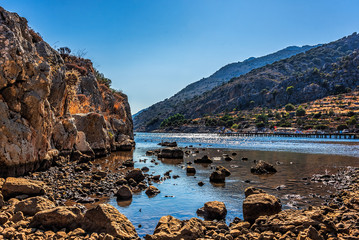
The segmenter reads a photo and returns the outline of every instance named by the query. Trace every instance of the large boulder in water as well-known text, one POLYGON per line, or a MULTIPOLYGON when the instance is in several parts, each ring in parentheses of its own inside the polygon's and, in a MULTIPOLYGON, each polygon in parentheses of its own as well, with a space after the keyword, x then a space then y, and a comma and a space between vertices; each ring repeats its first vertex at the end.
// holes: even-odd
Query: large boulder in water
POLYGON ((277 171, 272 164, 270 164, 262 160, 259 160, 255 166, 251 168, 251 172, 255 174, 272 174, 277 172, 277 171))
POLYGON ((132 178, 134 180, 138 183, 139 182, 143 181, 145 178, 145 177, 141 169, 137 168, 134 169, 130 171, 126 174, 125 179, 128 180, 132 178))
POLYGON ((127 217, 120 213, 117 209, 112 206, 108 204, 99 204, 98 206, 92 209, 88 210, 85 214, 83 224, 83 228, 88 231, 93 232, 109 234, 116 238, 126 240, 134 239, 138 239, 138 236, 136 232, 135 228, 131 222, 127 218, 127 217))
POLYGON ((225 172, 219 170, 215 170, 217 171, 212 172, 210 176, 210 182, 219 183, 223 183, 225 182, 226 174, 225 172))
POLYGON ((160 149, 160 153, 159 151, 158 156, 159 158, 182 159, 184 155, 183 151, 180 148, 176 147, 170 147, 166 148, 160 149))

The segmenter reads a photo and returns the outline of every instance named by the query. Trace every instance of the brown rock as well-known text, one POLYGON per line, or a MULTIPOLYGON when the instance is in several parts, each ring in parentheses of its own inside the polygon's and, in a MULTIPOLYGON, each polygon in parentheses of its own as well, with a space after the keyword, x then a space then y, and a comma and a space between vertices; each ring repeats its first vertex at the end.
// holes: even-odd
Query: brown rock
POLYGON ((259 160, 255 166, 251 168, 251 172, 255 174, 272 174, 277 172, 277 171, 274 167, 274 166, 262 160, 259 160))
POLYGON ((225 182, 226 174, 221 171, 214 171, 210 176, 210 181, 216 183, 223 183, 225 182))
POLYGON ((85 230, 100 233, 106 233, 111 235, 117 238, 126 240, 129 239, 137 239, 138 237, 135 229, 131 222, 122 214, 118 212, 118 210, 112 206, 108 204, 101 204, 96 207, 87 211, 85 215, 83 223, 83 227, 85 230))
POLYGON ((158 194, 159 192, 160 194, 160 189, 159 191, 156 187, 152 186, 150 186, 146 189, 145 193, 149 196, 153 196, 158 194))
POLYGON ((0 192, 0 210, 1 208, 1 207, 5 205, 4 198, 3 200, 3 196, 0 192))
POLYGON ((213 220, 215 219, 220 220, 225 219, 227 212, 225 204, 222 202, 216 201, 212 201, 210 202, 206 202, 203 207, 197 210, 197 214, 204 216, 205 219, 208 220, 213 220))
POLYGON ((16 213, 12 216, 11 221, 16 222, 24 220, 24 214, 22 212, 18 212, 16 213))
POLYGON ((34 215, 38 212, 49 209, 55 208, 55 204, 51 201, 45 198, 41 197, 31 197, 19 202, 15 205, 15 212, 21 211, 22 212, 26 215, 30 215, 30 216, 34 215))
POLYGON ((209 164, 214 162, 206 155, 205 154, 202 158, 194 160, 194 163, 200 163, 209 164))
POLYGON ((201 220, 196 218, 192 218, 187 221, 182 221, 171 216, 162 216, 157 225, 153 235, 146 235, 145 238, 147 240, 187 240, 191 240, 200 238, 204 237, 204 232, 206 228, 201 220))
POLYGON ((83 216, 80 209, 76 207, 66 207, 62 206, 46 210, 41 211, 35 214, 30 223, 30 227, 37 227, 41 226, 52 229, 54 228, 60 229, 65 228, 70 230, 78 227, 82 220, 83 216))
POLYGON ((324 240, 324 239, 313 226, 309 226, 309 228, 299 233, 297 240, 305 240, 309 239, 314 240, 324 240))
POLYGON ((216 171, 220 171, 225 174, 226 178, 227 177, 231 175, 231 172, 226 168, 222 166, 217 166, 216 169, 216 171))
POLYGON ((176 147, 170 147, 166 148, 160 149, 160 151, 158 155, 159 158, 167 158, 178 159, 182 159, 184 155, 183 151, 180 148, 176 147))
POLYGON ((19 195, 28 195, 30 196, 43 195, 46 193, 45 189, 45 185, 44 183, 40 181, 30 180, 22 178, 16 178, 10 177, 8 178, 7 178, 3 186, 3 188, 2 192, 4 196, 6 199, 19 195))
POLYGON ((132 193, 131 189, 127 186, 126 185, 122 185, 118 190, 116 194, 116 196, 118 200, 127 200, 132 199, 132 193))
POLYGON ((258 189, 253 187, 249 187, 245 189, 245 197, 248 197, 249 195, 262 193, 266 193, 266 192, 260 189, 258 189))
POLYGON ((10 216, 4 212, 0 212, 0 225, 3 225, 4 224, 9 220, 10 216))
POLYGON ((195 174, 196 173, 196 169, 195 168, 191 166, 187 166, 186 168, 186 172, 191 174, 195 174))
POLYGON ((137 183, 142 181, 146 178, 145 177, 143 173, 140 168, 136 168, 130 171, 126 174, 125 179, 128 180, 132 178, 133 179, 134 179, 137 183))
POLYGON ((275 196, 264 193, 260 193, 258 194, 253 194, 246 197, 243 203, 243 212, 244 220, 254 223, 253 222, 260 216, 268 215, 267 216, 273 215, 280 212, 281 210, 281 204, 280 202, 275 196))

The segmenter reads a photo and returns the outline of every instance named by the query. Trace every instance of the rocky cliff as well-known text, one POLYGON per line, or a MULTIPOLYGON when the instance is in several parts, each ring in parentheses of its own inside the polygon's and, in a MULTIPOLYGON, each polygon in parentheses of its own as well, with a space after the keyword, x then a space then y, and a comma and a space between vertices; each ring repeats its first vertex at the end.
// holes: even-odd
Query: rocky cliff
POLYGON ((57 51, 53 49, 36 33, 28 27, 26 19, 7 11, 0 7, 0 49, 1 53, 0 62, 0 175, 4 176, 21 175, 25 173, 50 166, 53 159, 60 154, 70 154, 76 151, 88 154, 93 157, 107 154, 115 150, 130 150, 134 144, 133 139, 132 120, 129 106, 126 95, 112 91, 108 86, 99 83, 90 60, 79 58, 64 54, 60 55, 57 51))

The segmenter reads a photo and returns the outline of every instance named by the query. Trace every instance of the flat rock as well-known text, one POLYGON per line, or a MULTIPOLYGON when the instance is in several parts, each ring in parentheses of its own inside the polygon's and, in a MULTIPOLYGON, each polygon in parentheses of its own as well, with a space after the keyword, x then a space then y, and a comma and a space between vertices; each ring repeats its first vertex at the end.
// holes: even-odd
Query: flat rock
POLYGON ((34 196, 43 195, 47 192, 45 190, 45 185, 44 183, 40 181, 30 180, 22 178, 16 178, 10 177, 8 178, 7 178, 3 186, 2 193, 5 199, 6 199, 17 196, 18 195, 23 195, 34 196))
POLYGON ((30 215, 30 216, 34 215, 38 212, 48 209, 50 209, 55 208, 55 204, 51 201, 43 197, 36 196, 38 197, 34 197, 28 198, 19 202, 15 204, 15 212, 19 212, 19 211, 25 214, 26 215, 30 215))
POLYGON ((125 240, 136 239, 138 238, 135 228, 131 222, 127 219, 125 215, 121 214, 117 209, 112 206, 108 204, 100 204, 92 209, 88 210, 85 214, 83 224, 83 229, 87 231, 99 233, 103 233, 112 235, 113 237, 125 240))
POLYGON ((160 150, 159 154, 158 152, 158 157, 161 158, 179 159, 183 159, 184 154, 182 150, 180 148, 176 147, 169 147, 161 149, 160 150))
POLYGON ((248 197, 249 195, 262 193, 266 193, 266 192, 260 189, 258 189, 253 187, 249 187, 245 189, 245 197, 248 197))
POLYGON ((214 162, 206 155, 205 154, 202 158, 194 160, 194 163, 199 163, 210 164, 214 162))
POLYGON ((65 228, 71 230, 77 228, 80 224, 82 222, 83 216, 80 209, 76 207, 69 207, 61 206, 54 208, 50 209, 41 211, 35 214, 30 223, 30 227, 39 227, 41 226, 48 229, 53 229, 54 227, 59 230, 65 228))

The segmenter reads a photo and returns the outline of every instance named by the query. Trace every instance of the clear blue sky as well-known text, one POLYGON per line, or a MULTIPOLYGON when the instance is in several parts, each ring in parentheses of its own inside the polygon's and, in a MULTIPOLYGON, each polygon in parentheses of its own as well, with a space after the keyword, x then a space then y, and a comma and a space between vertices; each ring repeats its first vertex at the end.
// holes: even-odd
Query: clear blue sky
POLYGON ((128 96, 133 113, 171 96, 190 83, 210 75, 225 64, 240 61, 252 56, 261 56, 291 45, 308 45, 330 42, 359 30, 359 0, 303 0, 299 1, 285 0, 134 0, 13 0, 2 0, 0 5, 10 11, 14 11, 27 18, 31 27, 40 33, 47 42, 53 46, 68 46, 75 52, 80 49, 86 49, 88 58, 92 59, 97 68, 113 81, 113 87, 124 91, 128 96))

